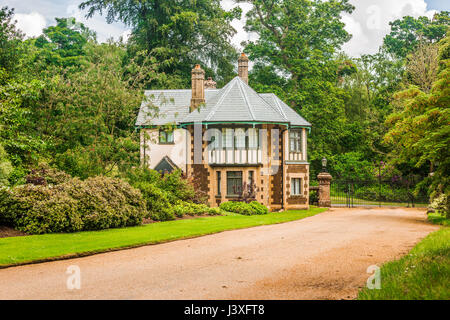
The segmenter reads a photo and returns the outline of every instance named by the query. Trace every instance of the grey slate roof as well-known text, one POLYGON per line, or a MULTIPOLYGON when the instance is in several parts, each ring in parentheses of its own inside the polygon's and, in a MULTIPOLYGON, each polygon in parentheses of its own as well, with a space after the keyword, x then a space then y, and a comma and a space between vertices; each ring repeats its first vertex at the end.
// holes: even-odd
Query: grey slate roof
POLYGON ((205 90, 205 104, 191 113, 189 113, 189 108, 191 96, 191 90, 150 90, 145 92, 145 95, 150 98, 152 104, 159 107, 159 117, 155 118, 148 107, 148 103, 143 102, 140 109, 136 123, 136 126, 154 125, 161 125, 169 123, 174 123, 178 124, 198 122, 263 122, 284 123, 296 126, 312 126, 291 108, 282 101, 274 94, 258 94, 249 86, 238 77, 236 77, 221 89, 211 89, 205 90))

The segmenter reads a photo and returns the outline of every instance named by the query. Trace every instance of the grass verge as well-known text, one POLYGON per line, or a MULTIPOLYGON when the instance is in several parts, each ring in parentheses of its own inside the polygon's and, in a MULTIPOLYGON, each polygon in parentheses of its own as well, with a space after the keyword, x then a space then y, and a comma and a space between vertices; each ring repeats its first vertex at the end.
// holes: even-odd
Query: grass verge
POLYGON ((450 300, 450 228, 445 227, 440 230, 430 234, 413 248, 410 253, 399 260, 390 262, 381 266, 381 290, 363 288, 358 295, 358 300, 450 300))
POLYGON ((430 223, 446 226, 450 226, 450 219, 446 218, 446 216, 437 212, 433 213, 428 214, 428 221, 432 222, 430 223))
POLYGON ((15 265, 77 257, 103 252, 165 242, 179 239, 190 238, 230 230, 246 228, 257 226, 282 223, 302 219, 326 211, 322 208, 312 208, 308 210, 295 210, 278 213, 270 213, 266 215, 246 216, 235 214, 228 214, 224 216, 208 217, 155 223, 134 227, 87 232, 60 234, 51 234, 4 238, 0 238, 0 268, 15 265))

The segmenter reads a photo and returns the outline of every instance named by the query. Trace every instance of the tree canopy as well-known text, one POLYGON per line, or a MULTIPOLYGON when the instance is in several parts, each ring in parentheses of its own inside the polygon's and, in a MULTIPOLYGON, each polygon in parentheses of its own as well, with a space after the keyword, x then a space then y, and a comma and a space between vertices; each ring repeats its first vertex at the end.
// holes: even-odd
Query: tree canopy
POLYGON ((130 0, 89 0, 81 3, 79 8, 88 10, 87 16, 90 17, 97 12, 106 15, 107 22, 121 21, 133 29, 129 41, 131 54, 137 51, 146 50, 161 63, 161 71, 170 77, 162 84, 157 82, 156 86, 189 87, 189 76, 193 65, 199 63, 206 67, 207 76, 214 76, 217 82, 222 83, 230 79, 234 72, 234 65, 238 55, 237 51, 230 43, 231 37, 237 32, 231 25, 232 20, 240 17, 241 12, 240 7, 226 12, 221 6, 219 0, 183 0, 179 1, 145 0, 140 1, 130 0))
POLYGON ((410 16, 406 16, 401 19, 390 22, 391 31, 384 39, 384 44, 389 52, 394 54, 399 58, 404 59, 409 54, 416 49, 420 42, 434 43, 437 42, 445 36, 450 25, 450 12, 446 11, 441 11, 443 12, 436 13, 432 19, 424 16, 416 18, 410 16))

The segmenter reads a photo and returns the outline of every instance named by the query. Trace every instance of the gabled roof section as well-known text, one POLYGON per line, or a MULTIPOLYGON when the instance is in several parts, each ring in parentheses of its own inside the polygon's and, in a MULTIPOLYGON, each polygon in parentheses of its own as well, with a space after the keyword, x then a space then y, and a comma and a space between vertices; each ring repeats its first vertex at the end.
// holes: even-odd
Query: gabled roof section
POLYGON ((154 170, 155 170, 161 173, 167 172, 170 173, 175 170, 179 169, 179 168, 168 156, 164 156, 159 163, 155 166, 154 170))
POLYGON ((277 108, 268 103, 256 92, 238 77, 236 77, 210 99, 206 99, 205 105, 198 108, 198 110, 192 112, 181 121, 183 123, 206 122, 270 122, 285 123, 290 122, 281 114, 277 108))
POLYGON ((272 93, 262 93, 264 94, 259 94, 266 102, 277 108, 290 123, 291 126, 300 126, 311 127, 311 124, 307 121, 294 110, 285 103, 274 94, 272 93))

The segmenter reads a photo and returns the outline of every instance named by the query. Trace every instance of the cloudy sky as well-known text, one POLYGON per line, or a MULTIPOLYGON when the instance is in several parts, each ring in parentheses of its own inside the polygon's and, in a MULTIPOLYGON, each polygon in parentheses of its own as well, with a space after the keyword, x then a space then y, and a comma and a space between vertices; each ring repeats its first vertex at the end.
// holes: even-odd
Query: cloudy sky
MULTIPOLYGON (((383 36, 390 31, 389 22, 406 15, 417 16, 425 15, 431 17, 437 11, 443 10, 450 11, 450 1, 446 0, 349 0, 357 8, 352 14, 343 16, 347 31, 353 35, 353 39, 342 48, 352 56, 375 53, 382 42, 383 36)), ((87 21, 84 17, 86 12, 79 11, 78 6, 83 0, 1 0, 2 4, 15 9, 15 18, 18 22, 18 26, 27 36, 32 37, 41 34, 43 28, 55 24, 54 17, 75 17, 97 33, 98 41, 104 41, 112 36, 116 40, 121 36, 126 37, 131 30, 121 23, 107 24, 104 17, 97 15, 87 21)), ((238 47, 243 40, 248 40, 249 36, 243 29, 244 19, 232 23, 238 32, 232 42, 238 47)), ((237 6, 233 0, 222 0, 222 6, 227 9, 237 6)), ((245 12, 251 7, 247 4, 240 4, 245 12)))

